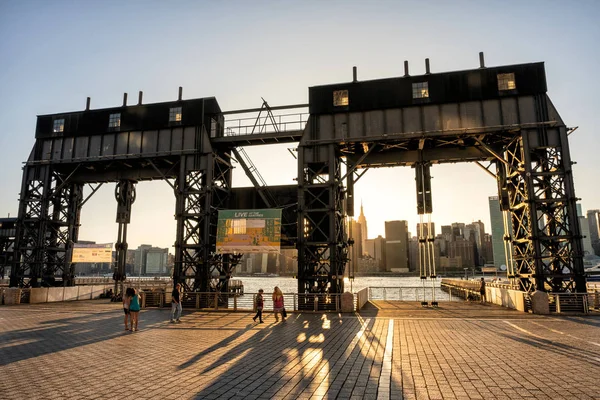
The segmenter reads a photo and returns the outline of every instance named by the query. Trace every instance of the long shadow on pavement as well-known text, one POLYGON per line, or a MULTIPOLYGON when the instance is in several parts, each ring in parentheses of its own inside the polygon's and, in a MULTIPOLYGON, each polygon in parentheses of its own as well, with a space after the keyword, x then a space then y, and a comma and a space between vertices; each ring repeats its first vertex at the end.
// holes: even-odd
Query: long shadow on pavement
POLYGON ((378 339, 367 330, 361 342, 355 338, 362 326, 360 318, 343 318, 333 317, 330 321, 327 316, 296 314, 283 323, 267 325, 253 334, 247 329, 207 349, 180 366, 180 368, 188 368, 211 353, 217 357, 209 358, 210 362, 199 369, 198 373, 211 379, 204 388, 195 395, 199 398, 214 396, 258 397, 257 392, 262 396, 296 397, 310 387, 309 393, 320 390, 341 391, 344 385, 349 395, 359 381, 358 373, 371 357, 363 346, 377 348, 382 355, 383 348, 378 339), (328 383, 337 382, 333 389, 328 383), (319 388, 325 379, 326 386, 319 388))
POLYGON ((30 329, 21 329, 7 332, 0 334, 0 342, 2 346, 0 350, 0 367, 11 363, 90 344, 108 340, 124 334, 114 327, 122 325, 123 316, 115 311, 108 311, 100 313, 94 313, 67 318, 41 321, 30 329), (57 326, 48 326, 50 323, 57 326), (19 344, 9 344, 13 342, 19 344))

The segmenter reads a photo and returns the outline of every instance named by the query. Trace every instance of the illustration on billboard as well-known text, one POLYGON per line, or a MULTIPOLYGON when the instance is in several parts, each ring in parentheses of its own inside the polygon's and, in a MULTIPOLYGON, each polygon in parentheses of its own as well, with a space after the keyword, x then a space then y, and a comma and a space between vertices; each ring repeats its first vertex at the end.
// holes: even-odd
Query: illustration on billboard
POLYGON ((102 244, 81 244, 75 243, 72 252, 72 257, 71 262, 76 263, 112 263, 112 249, 113 245, 112 243, 102 244))
POLYGON ((279 253, 280 249, 281 229, 281 209, 263 209, 261 210, 220 210, 218 216, 217 239, 217 246, 216 251, 219 253, 279 253))

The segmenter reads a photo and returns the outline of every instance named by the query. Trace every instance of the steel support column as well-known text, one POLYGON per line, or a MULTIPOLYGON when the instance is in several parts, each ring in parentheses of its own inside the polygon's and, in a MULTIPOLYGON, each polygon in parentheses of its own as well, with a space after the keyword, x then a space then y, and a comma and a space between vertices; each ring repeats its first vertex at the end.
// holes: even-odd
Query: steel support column
POLYGON ((512 141, 506 148, 506 156, 510 166, 507 176, 507 185, 513 233, 513 256, 515 263, 515 274, 522 289, 528 292, 538 290, 550 292, 563 292, 568 289, 586 292, 581 236, 578 224, 570 158, 565 126, 560 126, 555 128, 526 129, 521 132, 521 136, 512 141))
POLYGON ((341 162, 336 143, 320 146, 299 146, 298 205, 298 269, 298 293, 321 292, 342 293, 344 289, 343 278, 345 266, 348 260, 348 248, 345 231, 343 204, 344 198, 344 190, 341 172, 341 162))
POLYGON ((29 286, 34 287, 62 285, 70 286, 74 285, 74 271, 70 261, 71 249, 77 238, 82 197, 82 185, 69 181, 69 176, 58 172, 48 165, 25 166, 20 200, 15 247, 15 254, 10 282, 11 286, 29 286))
POLYGON ((135 181, 129 180, 122 180, 117 183, 115 190, 115 198, 117 201, 117 210, 116 221, 118 224, 118 238, 115 246, 116 252, 116 265, 113 277, 115 281, 115 286, 114 291, 115 295, 120 292, 123 292, 122 282, 126 279, 126 262, 128 246, 127 239, 127 228, 131 218, 131 208, 136 198, 135 181), (118 286, 121 281, 121 286, 120 291, 118 286))
POLYGON ((216 233, 219 208, 228 208, 231 189, 232 165, 226 161, 229 157, 223 153, 214 152, 198 156, 199 160, 193 160, 189 157, 183 156, 181 161, 179 177, 176 181, 176 205, 177 235, 175 245, 175 265, 173 277, 175 282, 180 282, 185 286, 186 290, 206 292, 211 291, 227 291, 229 279, 232 271, 239 262, 241 255, 215 255, 216 245, 216 233), (197 169, 187 168, 190 164, 201 166, 197 169))

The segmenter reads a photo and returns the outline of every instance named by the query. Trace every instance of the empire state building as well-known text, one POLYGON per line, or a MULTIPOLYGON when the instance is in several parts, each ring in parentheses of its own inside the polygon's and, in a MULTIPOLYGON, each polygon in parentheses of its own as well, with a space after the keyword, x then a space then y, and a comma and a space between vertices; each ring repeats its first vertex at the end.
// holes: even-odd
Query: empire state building
MULTIPOLYGON (((367 223, 366 218, 363 211, 363 208, 362 199, 361 202, 360 214, 358 218, 358 223, 360 224, 361 234, 361 247, 364 254, 366 247, 366 242, 368 238, 367 233, 367 223)), ((363 253, 361 256, 364 255, 363 253)))

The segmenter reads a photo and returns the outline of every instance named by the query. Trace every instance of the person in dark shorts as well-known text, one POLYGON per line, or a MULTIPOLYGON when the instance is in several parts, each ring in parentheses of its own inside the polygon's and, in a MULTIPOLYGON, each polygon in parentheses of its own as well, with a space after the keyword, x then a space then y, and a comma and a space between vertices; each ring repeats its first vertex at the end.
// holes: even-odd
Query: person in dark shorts
MULTIPOLYGON (((124 321, 125 329, 126 331, 130 330, 130 323, 129 325, 130 319, 130 311, 129 309, 131 297, 127 296, 129 295, 124 295, 122 300, 123 304, 124 316, 124 321)), ((127 288, 126 293, 129 294, 131 288, 127 288)))
POLYGON ((182 312, 181 299, 181 284, 177 283, 174 288, 172 292, 172 305, 171 316, 170 323, 176 323, 174 322, 180 323, 180 317, 182 312))
POLYGON ((482 277, 480 281, 480 287, 479 287, 481 303, 485 303, 486 301, 486 288, 485 290, 486 284, 484 278, 482 277))
POLYGON ((257 312, 253 319, 255 322, 257 318, 259 319, 259 323, 263 323, 262 317, 262 313, 264 305, 263 289, 259 289, 258 293, 255 299, 255 304, 257 312))

